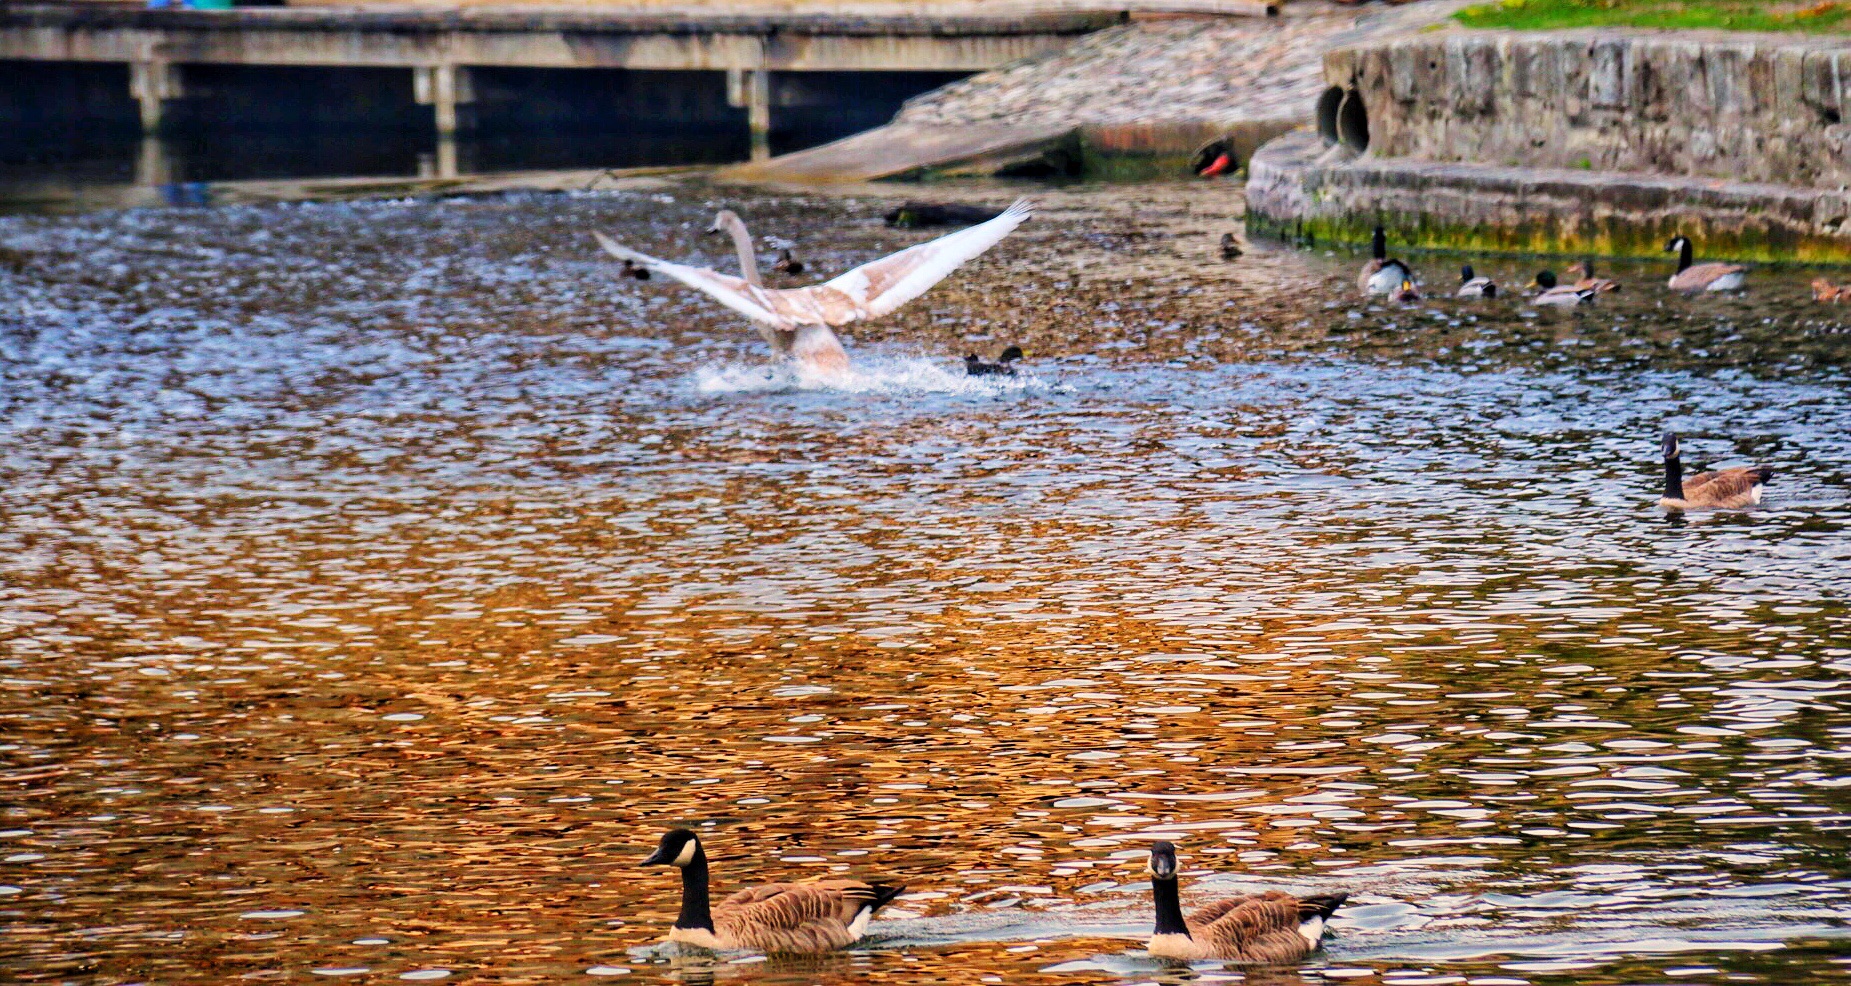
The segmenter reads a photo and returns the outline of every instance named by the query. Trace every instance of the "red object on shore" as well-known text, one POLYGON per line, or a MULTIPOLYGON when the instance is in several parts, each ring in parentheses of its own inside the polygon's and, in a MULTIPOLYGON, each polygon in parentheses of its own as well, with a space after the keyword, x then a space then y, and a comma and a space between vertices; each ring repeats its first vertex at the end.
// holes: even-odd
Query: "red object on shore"
POLYGON ((1232 163, 1231 155, 1223 153, 1218 156, 1205 168, 1198 173, 1200 177, 1214 177, 1230 170, 1232 163))

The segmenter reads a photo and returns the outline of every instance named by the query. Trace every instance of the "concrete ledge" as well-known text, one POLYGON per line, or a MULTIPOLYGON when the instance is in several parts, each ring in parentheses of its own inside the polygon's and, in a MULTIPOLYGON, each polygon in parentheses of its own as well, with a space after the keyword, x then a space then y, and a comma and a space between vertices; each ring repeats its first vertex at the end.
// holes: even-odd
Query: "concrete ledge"
POLYGON ((1328 148, 1316 133, 1301 130, 1263 146, 1249 164, 1248 229, 1256 234, 1303 241, 1365 242, 1378 221, 1387 228, 1392 241, 1417 246, 1501 252, 1659 256, 1665 241, 1681 233, 1696 242, 1701 256, 1714 259, 1851 263, 1851 192, 1710 179, 1566 169, 1504 167, 1350 156, 1340 148, 1328 148))

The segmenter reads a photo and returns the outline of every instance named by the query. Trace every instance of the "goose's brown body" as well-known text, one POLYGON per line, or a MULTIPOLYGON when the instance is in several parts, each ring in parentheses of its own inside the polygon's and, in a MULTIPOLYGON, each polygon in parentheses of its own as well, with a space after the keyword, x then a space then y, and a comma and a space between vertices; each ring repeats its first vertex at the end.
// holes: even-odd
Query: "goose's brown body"
POLYGON ((1752 466, 1705 472, 1683 479, 1683 497, 1677 498, 1667 496, 1660 499, 1660 505, 1668 509, 1710 508, 1715 509, 1737 509, 1759 504, 1765 485, 1772 479, 1772 469, 1764 466, 1752 466))
POLYGON ((1276 964, 1298 962, 1313 953, 1317 946, 1302 933, 1301 905, 1297 898, 1277 890, 1258 895, 1209 901, 1185 917, 1189 935, 1153 935, 1147 950, 1152 956, 1183 959, 1217 959, 1251 963, 1276 964))
POLYGON ((802 884, 780 883, 760 885, 736 892, 712 909, 713 933, 719 948, 806 955, 842 949, 859 939, 868 920, 860 915, 885 903, 896 889, 850 880, 833 880, 802 884))

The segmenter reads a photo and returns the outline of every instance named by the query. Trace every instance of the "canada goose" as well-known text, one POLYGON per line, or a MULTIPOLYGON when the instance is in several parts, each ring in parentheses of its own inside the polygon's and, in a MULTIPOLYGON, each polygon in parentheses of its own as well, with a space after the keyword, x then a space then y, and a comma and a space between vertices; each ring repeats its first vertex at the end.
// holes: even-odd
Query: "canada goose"
POLYGON ((1378 224, 1373 230, 1371 244, 1372 259, 1365 264, 1358 276, 1358 287, 1364 295, 1392 295, 1399 291, 1404 282, 1411 283, 1414 279, 1411 269, 1400 260, 1387 258, 1385 229, 1378 224))
POLYGON ((1493 298, 1497 295, 1498 285, 1491 278, 1477 275, 1470 264, 1463 266, 1461 270, 1461 286, 1455 294, 1459 297, 1493 298))
POLYGON ((1015 361, 1020 360, 1024 354, 1019 346, 1011 345, 1004 349, 995 363, 986 363, 974 354, 967 354, 965 361, 967 376, 985 376, 994 375, 1013 376, 1017 375, 1017 369, 1014 365, 1015 361))
POLYGON ((725 306, 750 318, 774 351, 818 372, 839 373, 848 370, 848 357, 831 327, 886 315, 925 292, 965 262, 989 249, 1032 215, 1032 204, 1021 198, 994 219, 862 265, 824 283, 789 289, 767 289, 760 285, 743 224, 734 216, 730 225, 746 276, 738 279, 707 269, 675 264, 632 251, 601 233, 593 233, 607 252, 705 292, 725 306))
POLYGON ((1662 448, 1665 471, 1665 489, 1659 503, 1663 509, 1679 511, 1693 509, 1739 509, 1758 504, 1762 498, 1764 488, 1771 480, 1774 471, 1768 466, 1739 467, 1700 473, 1687 479, 1682 476, 1680 437, 1675 433, 1667 433, 1663 439, 1662 448))
POLYGON ((1215 140, 1206 145, 1198 151, 1191 163, 1191 172, 1200 177, 1213 177, 1235 171, 1238 166, 1232 149, 1226 140, 1215 140))
POLYGON ((1835 285, 1825 278, 1816 278, 1811 284, 1815 301, 1831 303, 1836 303, 1851 300, 1851 287, 1835 285))
POLYGON ((649 280, 651 276, 648 269, 626 259, 623 263, 623 273, 627 276, 636 280, 643 281, 649 280))
POLYGON ((1220 242, 1220 252, 1223 260, 1233 260, 1242 256, 1243 252, 1234 233, 1228 232, 1222 235, 1220 242))
POLYGON ((1663 250, 1679 252, 1678 270, 1667 282, 1670 289, 1690 294, 1701 292, 1733 291, 1743 288, 1747 269, 1744 265, 1714 262, 1693 265, 1693 249, 1690 239, 1680 235, 1668 242, 1663 250))
POLYGON ((792 250, 784 249, 777 260, 773 265, 773 269, 782 273, 793 275, 803 274, 807 266, 795 257, 792 250))
POLYGON ((1570 265, 1565 271, 1565 275, 1576 289, 1591 289, 1597 294, 1613 292, 1620 289, 1618 282, 1611 279, 1594 277, 1592 261, 1583 260, 1570 265))
POLYGON ((974 225, 987 222, 998 217, 1002 211, 991 208, 965 205, 909 201, 885 214, 884 221, 891 226, 910 228, 956 225, 974 225))
POLYGON ((1274 890, 1257 895, 1211 900, 1198 907, 1193 914, 1185 916, 1180 905, 1175 847, 1167 841, 1153 844, 1149 861, 1156 915, 1154 930, 1146 948, 1151 956, 1186 960, 1219 959, 1256 963, 1288 963, 1303 959, 1318 949, 1326 921, 1347 899, 1347 893, 1299 898, 1274 890))
POLYGON ((709 867, 699 836, 687 829, 672 829, 663 836, 657 849, 641 865, 674 865, 682 871, 682 908, 666 940, 711 950, 744 950, 788 954, 820 953, 840 949, 860 939, 874 913, 901 894, 905 886, 832 879, 809 883, 772 883, 740 890, 710 909, 708 885, 709 867))
POLYGON ((1555 274, 1547 269, 1539 272, 1528 287, 1537 291, 1530 299, 1532 304, 1555 307, 1574 307, 1592 299, 1596 293, 1594 289, 1558 284, 1555 274))

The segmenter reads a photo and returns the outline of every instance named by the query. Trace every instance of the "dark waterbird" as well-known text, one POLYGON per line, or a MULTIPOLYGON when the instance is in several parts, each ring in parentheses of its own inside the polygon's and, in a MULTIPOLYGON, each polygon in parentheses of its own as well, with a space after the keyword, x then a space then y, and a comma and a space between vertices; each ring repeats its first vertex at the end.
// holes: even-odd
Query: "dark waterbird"
POLYGON ((1180 903, 1176 854, 1172 843, 1160 841, 1152 845, 1148 864, 1156 912, 1155 927, 1146 948, 1151 956, 1185 960, 1218 959, 1270 964, 1296 962, 1309 956, 1319 947, 1326 922, 1347 899, 1346 893, 1298 898, 1276 890, 1249 896, 1214 899, 1199 904, 1194 912, 1185 916, 1180 903))
POLYGON ((985 362, 974 354, 967 354, 965 361, 967 376, 988 376, 992 375, 1015 376, 1017 371, 1014 363, 1024 357, 1022 349, 1014 344, 1005 348, 994 363, 985 362))
POLYGON ((1764 489, 1774 475, 1771 467, 1759 465, 1703 472, 1686 479, 1683 474, 1679 436, 1675 432, 1665 434, 1662 444, 1665 481, 1660 506, 1668 510, 1680 511, 1694 509, 1739 509, 1755 505, 1761 501, 1764 489))
POLYGON ((905 228, 917 228, 960 225, 972 225, 986 222, 1000 215, 1003 210, 986 207, 949 203, 935 203, 908 201, 899 207, 886 213, 884 218, 887 225, 905 228))

